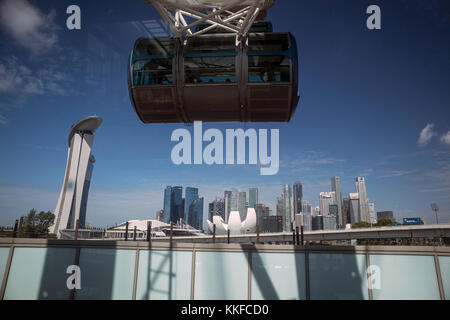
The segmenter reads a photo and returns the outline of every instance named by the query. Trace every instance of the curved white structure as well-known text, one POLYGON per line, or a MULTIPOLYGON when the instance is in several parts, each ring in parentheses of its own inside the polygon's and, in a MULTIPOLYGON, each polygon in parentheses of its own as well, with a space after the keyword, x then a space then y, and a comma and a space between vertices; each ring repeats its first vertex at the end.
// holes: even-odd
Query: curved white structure
POLYGON ((214 224, 216 225, 216 235, 226 235, 229 229, 231 235, 237 235, 251 233, 255 233, 256 229, 256 222, 257 222, 255 209, 251 208, 247 208, 247 214, 246 218, 242 223, 238 211, 234 211, 230 212, 230 215, 228 220, 228 224, 225 224, 223 219, 219 216, 213 216, 213 222, 207 221, 208 227, 211 232, 213 232, 214 224))
POLYGON ((77 219, 79 222, 79 228, 84 227, 85 222, 86 210, 89 189, 93 166, 95 159, 91 153, 92 146, 94 137, 94 133, 102 123, 102 118, 95 116, 90 116, 79 121, 72 126, 69 135, 69 144, 67 161, 63 184, 55 211, 55 219, 54 223, 50 228, 50 233, 55 233, 59 239, 60 235, 59 230, 70 229, 75 229, 77 219))

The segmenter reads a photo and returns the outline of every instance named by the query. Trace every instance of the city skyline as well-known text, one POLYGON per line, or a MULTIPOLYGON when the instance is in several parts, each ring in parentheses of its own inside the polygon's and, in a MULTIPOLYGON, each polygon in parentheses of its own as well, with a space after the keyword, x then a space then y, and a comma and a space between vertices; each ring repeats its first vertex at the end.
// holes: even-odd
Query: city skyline
POLYGON ((77 120, 96 113, 104 120, 95 142, 96 166, 92 177, 86 219, 92 225, 113 225, 129 218, 152 218, 161 207, 161 191, 167 185, 193 186, 201 189, 206 204, 233 187, 244 190, 255 185, 259 187, 258 197, 275 211, 276 198, 285 183, 292 185, 298 179, 303 185, 303 197, 316 207, 319 193, 330 190, 330 177, 340 176, 342 196, 354 191, 354 178, 365 176, 369 196, 377 211, 393 211, 396 217, 420 216, 428 222, 436 220, 429 204, 438 203, 440 223, 450 222, 450 132, 449 85, 450 54, 449 27, 435 2, 413 2, 406 6, 399 2, 379 1, 383 11, 383 29, 374 33, 365 27, 366 4, 352 0, 344 4, 328 1, 295 1, 291 6, 279 0, 267 14, 276 31, 289 31, 297 38, 299 50, 299 88, 301 99, 295 115, 289 123, 203 123, 204 129, 280 129, 280 164, 278 175, 261 177, 258 165, 178 166, 171 162, 171 133, 183 124, 142 125, 130 104, 126 82, 126 67, 130 50, 138 36, 164 36, 168 29, 155 10, 141 1, 118 3, 105 16, 102 1, 81 3, 84 16, 82 29, 76 32, 65 29, 66 5, 60 1, 38 1, 22 1, 41 18, 21 35, 32 35, 27 42, 12 32, 14 20, 0 22, 0 40, 11 45, 0 47, 0 71, 5 81, 0 84, 0 142, 5 151, 0 159, 0 225, 11 225, 31 209, 54 211, 62 184, 66 159, 66 129, 77 120), (143 23, 150 21, 156 28, 152 29, 143 23))

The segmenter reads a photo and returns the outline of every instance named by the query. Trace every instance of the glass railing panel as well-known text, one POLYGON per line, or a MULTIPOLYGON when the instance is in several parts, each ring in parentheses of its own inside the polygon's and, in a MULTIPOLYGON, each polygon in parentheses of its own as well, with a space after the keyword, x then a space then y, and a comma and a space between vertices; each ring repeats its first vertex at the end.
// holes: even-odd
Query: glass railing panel
POLYGON ((255 252, 251 253, 252 259, 251 269, 252 273, 251 288, 251 298, 255 300, 279 300, 302 300, 306 298, 305 261, 305 257, 303 253, 262 253, 255 252))
POLYGON ((446 300, 450 300, 450 256, 439 256, 439 264, 444 292, 446 300))
POLYGON ((191 283, 192 255, 192 251, 170 251, 148 250, 140 250, 139 255, 138 277, 137 282, 136 299, 153 300, 186 300, 190 299, 191 283))
POLYGON ((368 294, 366 266, 365 254, 359 254, 345 253, 340 254, 336 253, 331 254, 311 253, 309 257, 310 291, 310 298, 321 300, 368 300, 368 294))
POLYGON ((371 269, 375 269, 375 273, 379 272, 379 278, 375 277, 372 290, 374 300, 405 300, 409 299, 416 300, 440 299, 435 266, 433 256, 409 255, 390 255, 374 254, 370 256, 371 269))
POLYGON ((195 267, 195 276, 194 299, 205 300, 211 299, 216 300, 246 300, 248 297, 248 252, 196 252, 195 267))
POLYGON ((21 300, 25 300, 48 299, 52 300, 61 299, 69 299, 71 290, 69 290, 66 283, 69 276, 66 272, 68 266, 74 265, 75 259, 75 249, 71 248, 44 248, 16 247, 14 251, 5 292, 4 299, 21 300))
POLYGON ((136 250, 118 249, 104 249, 82 248, 80 252, 81 285, 81 289, 75 291, 75 299, 114 300, 118 299, 123 300, 132 299, 132 294, 134 278, 134 270, 136 250))
POLYGON ((1 287, 4 275, 6 269, 7 261, 9 253, 9 247, 0 247, 0 287, 1 287))

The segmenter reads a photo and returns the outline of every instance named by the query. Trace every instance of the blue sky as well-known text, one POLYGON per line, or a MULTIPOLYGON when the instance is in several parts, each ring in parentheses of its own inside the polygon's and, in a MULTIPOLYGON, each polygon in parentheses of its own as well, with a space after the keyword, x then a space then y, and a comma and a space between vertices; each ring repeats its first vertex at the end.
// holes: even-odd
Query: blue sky
POLYGON ((174 143, 170 141, 172 130, 185 127, 181 124, 147 125, 141 123, 130 104, 126 83, 127 57, 136 39, 145 35, 145 20, 159 27, 149 30, 157 36, 167 29, 154 9, 141 1, 62 1, 0 0, 0 146, 0 225, 12 225, 16 219, 33 208, 53 211, 62 185, 67 153, 67 137, 71 124, 86 116, 97 114, 103 118, 103 124, 96 133, 93 150, 96 160, 88 205, 87 221, 96 226, 110 225, 130 219, 153 218, 163 204, 163 189, 167 184, 199 187, 199 195, 205 197, 205 205, 231 188, 259 187, 260 200, 275 210, 275 201, 285 183, 302 182, 306 200, 318 206, 319 192, 331 190, 330 178, 335 174, 341 177, 343 197, 355 191, 355 177, 364 175, 369 198, 374 201, 376 211, 393 210, 396 218, 420 216, 431 223, 435 221, 429 205, 435 201, 440 207, 440 221, 450 222, 450 7, 449 1, 360 1, 296 1, 278 0, 267 16, 276 31, 289 31, 296 37, 299 49, 301 102, 291 123, 241 123, 203 124, 204 129, 255 128, 280 129, 280 170, 276 176, 260 176, 258 167, 253 165, 215 166, 175 166, 169 157, 174 143), (382 30, 371 31, 366 28, 366 9, 371 3, 381 6, 382 30), (72 4, 79 5, 82 13, 81 30, 68 30, 66 8, 72 4))

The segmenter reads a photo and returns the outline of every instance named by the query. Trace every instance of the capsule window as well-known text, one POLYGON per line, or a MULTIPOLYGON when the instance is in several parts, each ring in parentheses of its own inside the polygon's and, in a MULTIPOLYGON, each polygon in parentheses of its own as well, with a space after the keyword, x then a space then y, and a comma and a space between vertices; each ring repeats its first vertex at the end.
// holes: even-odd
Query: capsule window
POLYGON ((137 43, 135 47, 134 52, 135 57, 139 57, 154 56, 156 55, 161 56, 170 56, 174 54, 174 43, 173 39, 169 38, 141 38, 137 43))
POLYGON ((133 80, 135 86, 156 85, 166 85, 173 84, 172 59, 151 59, 147 60, 143 60, 137 61, 133 64, 133 80))
POLYGON ((236 83, 235 58, 234 56, 214 56, 212 57, 208 56, 200 57, 184 57, 184 62, 185 83, 189 84, 206 83, 204 84, 221 83, 236 83))
POLYGON ((289 35, 284 33, 285 34, 269 33, 257 33, 249 35, 249 39, 248 52, 281 52, 285 51, 289 49, 289 35))
POLYGON ((280 55, 248 55, 248 83, 269 82, 290 82, 290 59, 288 56, 280 55))

